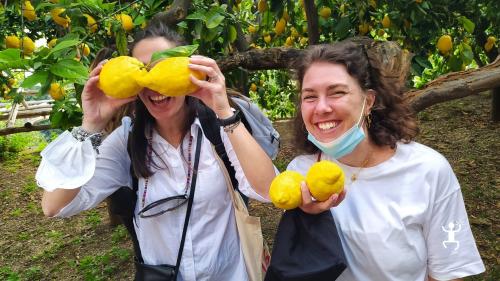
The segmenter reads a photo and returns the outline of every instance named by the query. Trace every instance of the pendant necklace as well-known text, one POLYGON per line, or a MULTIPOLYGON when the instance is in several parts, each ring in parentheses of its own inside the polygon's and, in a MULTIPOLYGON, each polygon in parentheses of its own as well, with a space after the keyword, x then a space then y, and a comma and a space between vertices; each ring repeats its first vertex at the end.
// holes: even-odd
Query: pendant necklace
POLYGON ((361 166, 356 172, 351 175, 351 183, 357 180, 358 178, 359 173, 363 170, 362 169, 366 168, 367 165, 370 159, 371 153, 368 153, 366 157, 361 166))

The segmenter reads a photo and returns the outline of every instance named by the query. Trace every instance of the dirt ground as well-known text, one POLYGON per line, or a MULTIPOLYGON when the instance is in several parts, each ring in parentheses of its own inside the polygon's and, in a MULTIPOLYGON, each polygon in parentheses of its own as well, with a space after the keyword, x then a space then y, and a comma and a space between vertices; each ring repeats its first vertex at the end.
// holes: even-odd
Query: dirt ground
MULTIPOLYGON (((132 280, 133 270, 131 245, 124 228, 110 228, 105 204, 69 219, 48 219, 43 216, 40 207, 41 192, 34 183, 34 175, 40 159, 37 153, 28 151, 15 158, 0 163, 0 238, 0 280, 132 280)), ((418 140, 442 153, 450 162, 462 186, 462 190, 473 232, 482 257, 487 267, 487 273, 465 280, 500 280, 499 257, 499 200, 500 175, 497 170, 500 165, 500 123, 489 122, 491 98, 489 94, 482 94, 450 102, 437 105, 418 114, 421 131, 418 140)), ((251 202, 251 213, 261 217, 264 237, 272 248, 273 237, 282 212, 269 204, 251 202)), ((282 169, 296 154, 290 143, 290 123, 278 122, 276 126, 283 136, 284 142, 276 164, 282 169)))

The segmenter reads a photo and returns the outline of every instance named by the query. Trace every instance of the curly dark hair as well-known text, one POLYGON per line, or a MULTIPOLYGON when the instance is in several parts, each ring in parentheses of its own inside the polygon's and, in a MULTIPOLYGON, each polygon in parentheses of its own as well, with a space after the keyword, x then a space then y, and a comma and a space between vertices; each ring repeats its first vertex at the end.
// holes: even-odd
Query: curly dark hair
POLYGON ((317 147, 307 139, 307 132, 300 112, 301 104, 300 91, 305 73, 314 62, 327 62, 335 64, 341 64, 345 66, 349 75, 353 77, 364 91, 371 89, 376 92, 374 104, 370 114, 371 124, 368 129, 370 139, 378 146, 389 146, 394 149, 397 142, 401 141, 407 143, 413 140, 418 133, 418 129, 414 114, 403 100, 402 93, 403 93, 409 66, 409 55, 404 53, 396 44, 381 42, 375 42, 369 38, 358 42, 351 39, 336 43, 311 46, 303 53, 301 58, 296 61, 295 69, 298 82, 299 93, 296 104, 295 131, 296 147, 307 153, 314 153, 318 151, 317 147), (387 55, 393 56, 392 60, 387 60, 387 55))

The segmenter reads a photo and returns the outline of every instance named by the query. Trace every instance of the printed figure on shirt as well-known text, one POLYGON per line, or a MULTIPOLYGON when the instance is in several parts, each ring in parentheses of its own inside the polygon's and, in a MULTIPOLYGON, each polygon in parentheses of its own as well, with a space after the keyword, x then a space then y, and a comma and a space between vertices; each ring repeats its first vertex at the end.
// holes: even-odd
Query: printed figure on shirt
MULTIPOLYGON (((351 40, 328 45, 310 46, 298 61, 297 72, 299 94, 295 124, 297 147, 305 153, 292 160, 287 169, 306 174, 310 166, 319 160, 330 160, 339 165, 345 173, 345 194, 335 195, 323 203, 312 200, 306 185, 302 190, 304 203, 300 207, 306 212, 313 214, 330 209, 340 236, 347 262, 347 269, 336 280, 449 280, 482 273, 485 269, 472 234, 458 181, 448 161, 440 154, 431 148, 414 141, 418 131, 416 120, 408 106, 403 101, 402 95, 410 62, 408 57, 401 55, 396 64, 387 63, 372 47, 377 44, 370 40, 362 43, 351 40)), ((402 55, 401 49, 390 42, 384 42, 385 46, 402 55)))
MULTIPOLYGON (((165 96, 145 87, 136 98, 116 99, 108 97, 98 88, 99 74, 106 60, 92 70, 82 93, 83 122, 76 135, 65 131, 42 152, 42 159, 36 178, 39 186, 45 189, 42 201, 42 208, 47 217, 67 217, 94 207, 121 187, 133 185, 133 175, 137 180, 137 200, 134 215, 134 227, 143 262, 136 264, 136 280, 141 280, 140 274, 156 267, 163 270, 162 265, 176 265, 183 233, 185 238, 176 280, 249 280, 239 242, 234 209, 221 167, 210 142, 204 135, 194 107, 195 102, 201 102, 214 111, 220 120, 238 120, 228 101, 224 76, 214 59, 194 54, 190 59, 189 69, 206 74, 208 80, 200 80, 192 75, 189 80, 199 88, 186 96, 165 96), (99 135, 126 104, 133 104, 133 115, 122 119, 121 125, 110 133, 101 143, 92 141, 91 136, 99 135), (183 232, 189 200, 193 203, 188 224, 183 232), (196 192, 190 199, 192 181, 196 192), (194 167, 196 160, 198 156, 198 166, 194 167)), ((235 170, 239 191, 250 198, 267 202, 270 183, 276 175, 276 170, 269 157, 241 123, 230 123, 231 131, 221 127, 221 136, 230 161, 235 170)), ((131 55, 145 64, 149 63, 153 53, 186 44, 182 38, 166 26, 160 14, 149 21, 148 27, 136 34, 130 47, 131 55)))

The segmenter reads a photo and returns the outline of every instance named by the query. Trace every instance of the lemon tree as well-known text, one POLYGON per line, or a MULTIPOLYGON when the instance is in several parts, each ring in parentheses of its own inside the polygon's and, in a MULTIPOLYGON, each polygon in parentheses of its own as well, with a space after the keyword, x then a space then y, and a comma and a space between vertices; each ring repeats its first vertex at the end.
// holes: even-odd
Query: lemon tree
MULTIPOLYGON (((154 0, 134 1, 80 0, 72 1, 25 0, 21 1, 2 1, 0 8, 0 25, 10 27, 0 29, 0 80, 1 98, 12 102, 49 97, 50 84, 57 82, 66 90, 65 98, 58 101, 52 113, 53 126, 67 128, 80 122, 81 112, 79 97, 89 71, 89 67, 100 48, 109 47, 114 50, 113 57, 129 55, 128 44, 132 39, 132 34, 145 26, 150 18, 160 12, 166 13, 166 20, 191 44, 198 44, 200 53, 217 59, 244 52, 279 47, 302 49, 312 44, 332 42, 355 36, 363 35, 379 40, 391 40, 413 53, 411 84, 417 88, 447 72, 479 67, 493 61, 498 54, 499 16, 500 4, 496 1, 463 0, 381 1, 328 0, 306 1, 265 0, 217 1, 200 0, 192 1, 168 1, 154 0), (8 79, 18 78, 16 85, 8 85, 8 79), (446 38, 445 43, 439 44, 439 38, 446 38)), ((266 112, 271 118, 287 118, 294 114, 295 87, 287 71, 262 67, 257 71, 240 67, 225 73, 228 86, 250 95, 266 112)))

